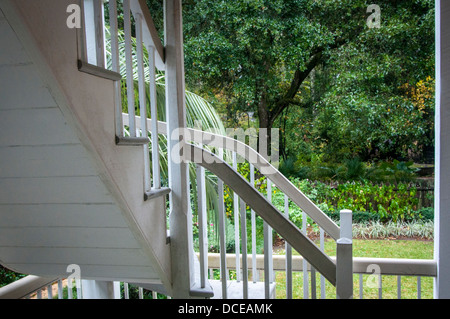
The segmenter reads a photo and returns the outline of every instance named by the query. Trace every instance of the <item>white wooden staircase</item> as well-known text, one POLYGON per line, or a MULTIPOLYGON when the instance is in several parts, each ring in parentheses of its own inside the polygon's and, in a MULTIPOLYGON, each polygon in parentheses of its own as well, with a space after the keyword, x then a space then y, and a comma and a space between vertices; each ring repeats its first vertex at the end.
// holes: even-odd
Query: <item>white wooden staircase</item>
MULTIPOLYGON (((274 283, 249 284, 246 279, 247 255, 246 238, 242 243, 243 280, 238 284, 229 281, 211 282, 206 278, 208 251, 201 247, 198 260, 191 248, 191 222, 187 199, 187 163, 192 162, 215 174, 220 179, 220 185, 227 184, 265 223, 276 231, 333 285, 339 284, 339 270, 335 261, 326 255, 249 183, 221 158, 191 144, 184 144, 184 162, 169 164, 170 188, 161 188, 157 164, 150 169, 148 130, 152 132, 152 145, 158 145, 158 134, 167 134, 170 147, 182 140, 172 132, 185 127, 184 82, 182 47, 181 8, 178 1, 167 0, 165 48, 157 36, 144 0, 124 0, 125 26, 131 12, 136 20, 139 106, 135 106, 134 91, 128 91, 128 113, 123 121, 119 82, 121 78, 114 34, 118 25, 110 24, 113 39, 111 47, 112 67, 107 69, 103 34, 102 2, 95 0, 77 1, 85 14, 93 17, 92 23, 86 18, 82 29, 69 28, 67 24, 69 0, 0 0, 0 126, 2 130, 0 138, 0 263, 18 272, 42 276, 67 276, 67 265, 79 264, 83 279, 130 282, 177 297, 273 297, 274 283), (143 44, 152 55, 150 69, 160 68, 166 71, 167 124, 146 119, 142 56, 143 44), (166 210, 166 194, 171 196, 170 238, 167 233, 166 210), (197 151, 202 154, 200 162, 187 155, 197 151), (242 293, 235 295, 231 286, 238 286, 242 293), (89 30, 94 33, 93 42, 89 42, 89 30), (141 117, 135 117, 135 109, 140 110, 141 117), (124 134, 124 123, 130 134, 124 134)), ((256 155, 255 167, 263 171, 264 164, 271 170, 268 174, 278 186, 336 240, 340 238, 340 229, 283 176, 250 147, 242 145, 244 150, 241 156, 256 155)), ((225 137, 195 139, 194 133, 191 143, 205 143, 239 153, 238 142, 227 144, 225 137)), ((154 111, 155 94, 151 99, 151 118, 156 118, 154 111)), ((132 76, 127 74, 127 86, 133 88, 132 76)), ((221 269, 226 270, 225 256, 223 251, 221 269)), ((132 71, 130 50, 127 61, 130 65, 126 72, 132 71)), ((154 84, 150 78, 150 93, 154 94, 154 84)), ((245 235, 245 214, 243 214, 242 231, 245 235)), ((223 209, 220 216, 223 225, 223 209)))
POLYGON ((72 1, 25 1, 0 1, 0 82, 0 126, 3 132, 0 138, 0 262, 17 272, 45 276, 67 276, 67 265, 78 264, 85 279, 118 280, 162 284, 170 288, 170 250, 167 244, 165 197, 144 201, 144 160, 142 146, 115 145, 114 92, 113 81, 78 71, 77 29, 69 29, 66 24, 66 8, 72 1))

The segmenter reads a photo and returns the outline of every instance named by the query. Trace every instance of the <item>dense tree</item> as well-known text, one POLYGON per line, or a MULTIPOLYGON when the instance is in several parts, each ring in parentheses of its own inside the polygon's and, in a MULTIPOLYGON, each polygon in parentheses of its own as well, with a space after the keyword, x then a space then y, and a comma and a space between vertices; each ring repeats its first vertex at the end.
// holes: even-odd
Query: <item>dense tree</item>
POLYGON ((285 135, 284 151, 289 152, 288 144, 300 143, 292 134, 297 134, 310 146, 326 148, 330 154, 357 154, 367 158, 377 154, 381 156, 396 156, 394 149, 407 151, 415 144, 430 143, 429 125, 424 133, 426 119, 432 112, 431 100, 423 113, 418 112, 411 100, 409 89, 433 74, 434 56, 434 3, 429 0, 403 1, 383 0, 377 1, 381 11, 381 28, 369 28, 366 23, 368 2, 355 0, 342 1, 284 0, 271 1, 255 0, 235 0, 231 1, 185 1, 184 21, 187 83, 193 89, 216 99, 218 107, 229 119, 236 120, 241 112, 254 111, 259 121, 259 127, 268 128, 288 124, 289 137, 285 135), (405 118, 412 122, 406 126, 405 118), (290 120, 282 120, 285 115, 290 120))
MULTIPOLYGON (((381 10, 380 28, 368 28, 367 21, 370 14, 366 9, 372 2, 360 0, 248 0, 198 1, 184 0, 183 4, 186 80, 188 88, 208 98, 223 115, 229 126, 247 123, 245 112, 254 111, 260 128, 281 128, 281 148, 284 155, 304 156, 313 153, 322 154, 330 160, 338 160, 348 156, 359 156, 364 159, 396 157, 422 153, 433 146, 434 76, 434 0, 376 0, 381 10)), ((158 29, 163 31, 162 0, 147 0, 158 29)))
POLYGON ((291 107, 286 114, 288 125, 295 125, 294 120, 301 118, 302 124, 295 132, 285 132, 291 136, 286 141, 296 152, 300 150, 326 154, 330 160, 347 156, 358 156, 365 160, 376 158, 417 158, 417 155, 423 156, 433 145, 434 95, 434 7, 433 1, 391 1, 381 6, 381 28, 366 30, 358 36, 357 41, 352 41, 333 51, 332 55, 315 69, 314 76, 308 79, 308 91, 302 94, 311 106, 307 109, 296 109, 291 107), (313 138, 298 140, 299 135, 313 138))
POLYGON ((187 5, 188 14, 185 14, 185 33, 186 67, 190 86, 196 86, 202 90, 221 94, 225 97, 229 116, 243 111, 255 111, 261 128, 271 128, 274 122, 287 106, 300 103, 298 92, 300 87, 312 70, 329 56, 330 51, 352 40, 362 31, 365 24, 365 15, 363 1, 312 1, 308 0, 288 1, 196 1, 191 8, 187 5))

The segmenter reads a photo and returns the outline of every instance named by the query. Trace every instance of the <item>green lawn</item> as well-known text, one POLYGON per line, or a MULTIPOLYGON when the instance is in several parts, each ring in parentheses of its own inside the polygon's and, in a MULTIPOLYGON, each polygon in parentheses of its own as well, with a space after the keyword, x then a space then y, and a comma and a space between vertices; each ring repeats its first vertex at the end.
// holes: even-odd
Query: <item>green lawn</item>
MULTIPOLYGON (((353 242, 353 255, 356 257, 399 258, 422 259, 433 259, 433 241, 399 240, 361 240, 355 239, 353 242)), ((397 299, 397 276, 382 276, 382 299, 397 299)), ((402 276, 401 281, 402 285, 401 298, 410 299, 417 299, 417 277, 410 277, 402 276)), ((433 278, 427 277, 421 277, 421 298, 430 300, 433 296, 433 278)), ((303 275, 299 273, 294 273, 293 278, 293 298, 303 298, 303 275)), ((285 283, 285 272, 276 272, 276 280, 277 284, 276 297, 282 299, 286 298, 285 283)), ((363 299, 374 299, 378 298, 378 289, 369 287, 366 283, 369 275, 363 275, 363 299)), ((328 255, 335 256, 336 247, 335 242, 328 239, 325 243, 325 250, 328 255)), ((358 273, 354 277, 354 298, 359 298, 360 277, 358 273)), ((326 298, 335 298, 335 288, 330 283, 326 282, 326 298)), ((321 296, 320 278, 318 274, 316 279, 317 287, 317 298, 321 296)), ((283 254, 283 251, 278 252, 283 254)))

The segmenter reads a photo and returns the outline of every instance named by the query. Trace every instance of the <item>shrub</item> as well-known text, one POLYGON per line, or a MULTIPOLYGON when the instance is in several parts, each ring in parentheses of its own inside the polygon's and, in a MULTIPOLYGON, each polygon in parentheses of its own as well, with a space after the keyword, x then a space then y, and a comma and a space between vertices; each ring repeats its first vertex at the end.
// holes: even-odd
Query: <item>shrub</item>
POLYGON ((425 239, 432 239, 434 232, 434 221, 426 221, 416 220, 418 221, 402 222, 392 222, 382 223, 378 221, 365 222, 363 223, 353 225, 353 236, 360 238, 384 238, 401 236, 408 237, 417 237, 425 239))
POLYGON ((19 274, 0 265, 0 287, 7 285, 25 276, 27 275, 19 274))
POLYGON ((307 179, 317 181, 337 181, 341 182, 354 181, 361 181, 366 180, 374 182, 382 182, 397 183, 414 181, 418 175, 419 169, 415 167, 412 161, 407 162, 395 160, 391 161, 382 161, 374 163, 365 163, 356 157, 347 159, 341 163, 327 162, 322 161, 322 157, 311 155, 311 159, 300 159, 296 160, 291 157, 281 161, 280 170, 283 174, 289 178, 307 179))
MULTIPOLYGON (((342 183, 327 184, 322 182, 305 180, 293 179, 292 181, 309 199, 315 203, 326 213, 334 219, 339 220, 339 211, 343 209, 349 209, 353 211, 355 221, 379 220, 384 222, 391 220, 395 222, 398 220, 422 219, 422 212, 430 217, 430 209, 423 209, 418 212, 418 199, 416 196, 416 188, 405 183, 391 184, 377 184, 366 181, 358 181, 342 183)), ((290 216, 293 221, 298 220, 301 215, 301 210, 295 205, 290 205, 290 216)), ((275 198, 274 203, 280 210, 284 210, 284 198, 282 195, 278 201, 275 198)))

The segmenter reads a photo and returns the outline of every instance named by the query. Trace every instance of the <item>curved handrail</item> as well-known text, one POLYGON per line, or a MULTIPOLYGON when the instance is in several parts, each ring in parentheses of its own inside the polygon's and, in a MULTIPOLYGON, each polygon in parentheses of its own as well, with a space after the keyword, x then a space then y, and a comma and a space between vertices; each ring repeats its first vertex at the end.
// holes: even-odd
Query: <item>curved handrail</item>
MULTIPOLYGON (((326 232, 335 240, 340 239, 340 227, 324 213, 304 194, 296 187, 280 172, 269 163, 265 158, 252 148, 243 142, 225 136, 190 128, 185 128, 187 138, 194 142, 215 147, 221 147, 234 152, 243 157, 257 168, 264 175, 269 179, 286 195, 296 204, 326 232)), ((158 129, 159 133, 167 135, 167 128, 165 122, 158 121, 158 129)), ((128 120, 128 115, 123 113, 123 117, 124 125, 128 120)), ((149 128, 151 124, 151 119, 147 119, 149 128)), ((140 121, 135 122, 140 123, 140 121)))
POLYGON ((38 290, 51 284, 60 279, 59 277, 50 277, 52 278, 29 275, 27 276, 0 288, 0 299, 19 299, 24 298, 29 295, 38 290))
POLYGON ((331 283, 336 285, 336 264, 324 253, 288 219, 281 213, 259 192, 244 178, 225 162, 213 154, 204 149, 191 144, 185 144, 184 159, 199 164, 213 173, 217 176, 234 191, 238 193, 241 199, 249 206, 278 233, 331 283), (201 155, 201 160, 197 155, 201 155))

